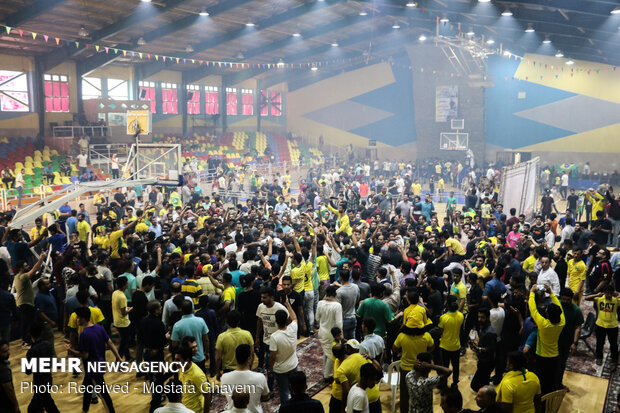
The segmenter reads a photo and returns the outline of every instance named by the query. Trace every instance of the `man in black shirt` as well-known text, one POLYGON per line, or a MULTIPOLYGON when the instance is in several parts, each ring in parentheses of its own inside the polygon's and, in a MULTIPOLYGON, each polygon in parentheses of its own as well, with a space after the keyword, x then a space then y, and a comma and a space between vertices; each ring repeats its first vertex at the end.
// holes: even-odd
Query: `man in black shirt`
POLYGON ((242 288, 246 289, 238 295, 236 302, 237 309, 242 315, 240 327, 245 330, 249 331, 252 335, 252 338, 256 336, 257 317, 256 313, 261 301, 259 288, 254 288, 254 276, 251 274, 247 274, 240 277, 240 283, 242 288))
POLYGON ((280 303, 286 306, 286 298, 288 297, 289 302, 300 322, 300 328, 298 333, 298 337, 301 333, 306 331, 304 317, 301 295, 297 292, 293 290, 292 282, 292 278, 289 276, 282 276, 282 289, 276 293, 275 301, 280 303))
POLYGON ((477 344, 471 343, 471 348, 478 356, 477 369, 471 383, 471 388, 476 392, 483 386, 490 382, 490 375, 494 368, 497 342, 497 335, 490 323, 490 310, 485 308, 480 308, 478 311, 479 331, 478 335, 479 339, 477 344))
POLYGON ((543 216, 541 215, 536 216, 536 217, 534 225, 531 228, 530 232, 535 242, 540 243, 544 242, 545 232, 543 221, 543 216))
MULTIPOLYGON (((37 386, 38 390, 34 392, 34 395, 28 407, 28 412, 38 412, 44 410, 49 413, 58 413, 59 411, 49 391, 41 391, 41 389, 48 390, 52 387, 52 373, 46 373, 26 371, 26 374, 33 374, 32 386, 37 386)), ((25 356, 29 361, 33 359, 42 358, 51 358, 55 356, 52 346, 49 342, 41 339, 43 329, 43 325, 39 322, 35 322, 31 327, 30 332, 34 343, 25 356)))
MULTIPOLYGON (((132 305, 133 309, 130 314, 131 320, 131 324, 135 326, 139 326, 144 318, 147 314, 147 306, 149 301, 146 295, 148 293, 152 290, 154 286, 155 278, 150 276, 144 276, 141 287, 135 291, 132 297, 132 305)), ((141 363, 143 354, 143 344, 138 340, 136 348, 136 361, 141 363)), ((139 372, 137 377, 140 377, 139 372)))
MULTIPOLYGON (((164 361, 164 348, 167 344, 166 329, 164 324, 161 319, 162 307, 158 301, 154 300, 148 303, 147 308, 148 316, 142 320, 138 327, 138 332, 137 336, 138 342, 142 344, 143 348, 143 358, 145 362, 160 361, 164 361)), ((148 373, 149 380, 154 383, 156 388, 166 380, 172 374, 158 373, 148 373)), ((153 392, 149 412, 151 413, 160 406, 162 398, 160 393, 153 392)), ((145 277, 146 280, 153 277, 145 277)))
POLYGON ((609 235, 612 231, 612 225, 610 221, 604 217, 604 212, 599 210, 596 214, 597 218, 595 221, 592 221, 591 226, 593 237, 594 242, 602 248, 606 248, 609 239, 609 235))
POLYGON ((324 409, 321 402, 315 399, 313 399, 306 393, 307 387, 306 374, 301 371, 295 371, 289 375, 289 386, 291 391, 291 395, 290 399, 282 403, 279 410, 280 413, 296 413, 300 412, 309 413, 324 413, 324 409))
POLYGON ((13 386, 12 373, 9 363, 9 358, 10 354, 8 341, 0 340, 0 405, 8 412, 18 411, 18 403, 16 397, 15 390, 13 386))
POLYGON ((572 216, 576 218, 577 216, 577 212, 579 196, 575 194, 575 190, 576 189, 572 188, 570 190, 570 194, 567 198, 567 202, 568 208, 571 212, 572 216))

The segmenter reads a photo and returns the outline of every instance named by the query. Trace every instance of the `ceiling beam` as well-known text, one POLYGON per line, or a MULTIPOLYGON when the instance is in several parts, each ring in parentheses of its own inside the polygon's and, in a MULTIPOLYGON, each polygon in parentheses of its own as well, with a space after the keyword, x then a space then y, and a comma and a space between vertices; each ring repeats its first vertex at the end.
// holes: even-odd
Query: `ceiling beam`
MULTIPOLYGON (((208 9, 209 17, 194 14, 185 17, 144 34, 143 37, 147 44, 167 36, 171 35, 192 25, 197 23, 202 19, 208 19, 248 3, 253 0, 227 0, 216 5, 208 9)), ((110 54, 105 54, 108 59, 99 58, 97 54, 85 60, 93 60, 88 66, 93 66, 97 64, 102 65, 107 64, 120 57, 118 55, 110 54)), ((152 75, 168 67, 170 65, 162 61, 163 62, 150 62, 146 64, 152 67, 149 70, 152 75)), ((131 44, 122 45, 118 45, 119 48, 128 49, 132 50, 140 47, 137 43, 139 37, 132 39, 131 44)))
MULTIPOLYGON (((136 10, 130 15, 115 22, 91 34, 91 37, 87 43, 98 43, 128 28, 134 27, 155 17, 160 14, 173 9, 190 0, 168 0, 164 7, 153 4, 140 4, 136 10), (140 7, 143 5, 148 7, 140 7)), ((82 52, 84 49, 75 48, 70 45, 57 48, 42 57, 42 62, 43 68, 47 71, 66 60, 75 56, 82 52)))
MULTIPOLYGON (((345 0, 328 0, 323 2, 304 3, 303 5, 289 9, 281 13, 271 16, 259 21, 254 22, 258 30, 264 30, 291 19, 303 16, 308 13, 327 8, 331 5, 345 0)), ((221 45, 225 43, 256 32, 256 30, 249 30, 243 25, 242 27, 225 34, 218 36, 197 44, 193 45, 195 51, 187 54, 182 57, 190 57, 194 55, 208 50, 221 45)))
POLYGON ((63 3, 66 0, 38 0, 27 6, 23 7, 19 10, 7 16, 4 20, 4 25, 11 27, 18 27, 39 16, 51 10, 55 7, 63 3))

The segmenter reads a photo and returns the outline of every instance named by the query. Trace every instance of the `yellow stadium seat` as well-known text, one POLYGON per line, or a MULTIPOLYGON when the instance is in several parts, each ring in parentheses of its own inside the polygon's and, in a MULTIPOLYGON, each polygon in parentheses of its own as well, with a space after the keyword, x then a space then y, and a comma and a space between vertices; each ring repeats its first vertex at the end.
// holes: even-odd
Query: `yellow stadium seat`
POLYGON ((63 177, 62 178, 62 184, 70 184, 72 183, 70 178, 65 176, 63 177))

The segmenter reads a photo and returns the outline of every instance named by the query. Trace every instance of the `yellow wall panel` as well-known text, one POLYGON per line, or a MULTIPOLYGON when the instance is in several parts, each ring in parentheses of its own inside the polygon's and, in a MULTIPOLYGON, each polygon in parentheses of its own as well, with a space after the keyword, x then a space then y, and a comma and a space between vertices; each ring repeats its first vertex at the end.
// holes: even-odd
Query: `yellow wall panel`
POLYGON ((217 75, 210 75, 192 83, 195 84, 214 86, 221 86, 222 82, 222 80, 221 76, 217 75))
POLYGON ((554 152, 560 150, 567 150, 569 147, 571 152, 620 153, 620 123, 565 137, 547 141, 541 143, 520 148, 517 150, 526 151, 545 151, 554 152))
POLYGON ((291 119, 357 96, 393 83, 395 79, 390 64, 385 62, 335 76, 289 93, 286 98, 287 104, 287 121, 291 119))
POLYGON ((23 56, 17 56, 2 54, 0 54, 0 69, 6 70, 21 71, 31 72, 34 71, 34 66, 33 59, 29 57, 23 56))
POLYGON ((157 81, 173 83, 181 83, 181 77, 182 73, 179 71, 166 70, 162 70, 147 78, 144 80, 151 81, 157 81))
POLYGON ((620 70, 614 71, 612 66, 586 61, 574 60, 575 64, 570 66, 564 63, 569 59, 559 59, 553 56, 546 56, 535 54, 526 54, 515 74, 515 78, 542 85, 596 98, 620 103, 620 70))
MULTIPOLYGON (((289 122, 287 129, 295 135, 304 136, 311 135, 309 136, 317 137, 322 135, 326 144, 331 146, 342 147, 351 144, 355 146, 368 147, 368 138, 364 137, 336 128, 316 122, 312 120, 299 117, 293 123, 289 122)), ((380 142, 377 142, 377 147, 381 148, 388 146, 380 142)))
POLYGON ((133 79, 133 71, 131 67, 112 65, 107 65, 96 69, 88 74, 87 77, 89 77, 115 79, 129 80, 133 79))

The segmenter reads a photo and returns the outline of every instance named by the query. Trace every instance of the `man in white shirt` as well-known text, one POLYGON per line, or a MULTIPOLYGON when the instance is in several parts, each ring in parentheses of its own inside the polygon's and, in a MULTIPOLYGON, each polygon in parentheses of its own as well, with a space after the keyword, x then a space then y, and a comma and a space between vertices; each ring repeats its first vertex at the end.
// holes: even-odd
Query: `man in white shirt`
POLYGON ((281 196, 278 198, 279 202, 275 205, 274 212, 277 213, 281 217, 288 208, 288 206, 285 202, 284 199, 285 198, 281 196))
POLYGON ((21 203, 23 195, 23 191, 25 182, 24 173, 25 175, 25 169, 21 169, 19 173, 17 175, 15 179, 15 183, 14 186, 15 188, 18 192, 18 207, 21 207, 21 203))
POLYGON ((193 410, 186 407, 181 403, 181 399, 183 390, 183 384, 177 379, 173 378, 166 383, 169 390, 166 394, 168 402, 165 406, 157 408, 153 413, 193 413, 193 410))
POLYGON ((385 344, 383 338, 380 336, 373 333, 376 327, 376 319, 369 317, 362 320, 362 331, 364 335, 364 338, 360 345, 359 353, 367 355, 374 359, 379 359, 385 349, 385 344))
POLYGON ((87 167, 88 157, 85 152, 83 152, 76 156, 78 162, 79 172, 79 176, 83 176, 83 173, 87 172, 87 167))
MULTIPOLYGON (((256 390, 250 393, 250 399, 246 410, 251 413, 262 413, 261 402, 267 401, 269 396, 269 388, 265 377, 262 373, 255 372, 250 369, 250 364, 252 349, 248 344, 242 344, 236 347, 235 353, 237 362, 236 369, 222 375, 220 382, 223 389, 232 389, 236 385, 245 385, 256 390)), ((227 409, 233 409, 233 397, 232 393, 225 393, 227 401, 227 409)))
MULTIPOLYGON (((258 368, 261 369, 268 367, 270 354, 269 352, 270 340, 271 335, 278 329, 276 322, 275 315, 277 311, 282 310, 286 311, 286 307, 274 300, 275 294, 274 290, 270 287, 263 287, 261 290, 261 304, 258 306, 256 315, 258 319, 256 334, 254 343, 255 347, 259 352, 258 356, 259 360, 258 368), (262 334, 262 343, 261 340, 261 332, 262 334)), ((268 377, 269 389, 273 388, 274 376, 268 377)))
POLYGON ((574 234, 573 218, 571 217, 566 217, 565 220, 565 225, 561 232, 561 242, 563 243, 565 239, 572 239, 572 235, 574 234))
POLYGON ((287 311, 279 310, 275 313, 275 318, 278 330, 273 333, 270 338, 270 362, 269 375, 275 375, 277 382, 281 402, 287 401, 290 397, 290 392, 288 380, 289 374, 297 370, 298 360, 296 353, 298 328, 296 316, 287 295, 285 301, 287 311))
POLYGON ((537 282, 535 282, 539 285, 548 285, 551 287, 551 291, 556 295, 559 295, 560 291, 560 284, 559 279, 557 274, 550 266, 550 258, 547 256, 542 256, 540 259, 541 270, 538 275, 537 282))
POLYGON ((375 386, 377 382, 377 376, 378 374, 376 369, 372 363, 366 363, 360 367, 360 379, 358 383, 351 387, 347 396, 346 409, 346 413, 369 413, 369 402, 366 390, 375 386))

